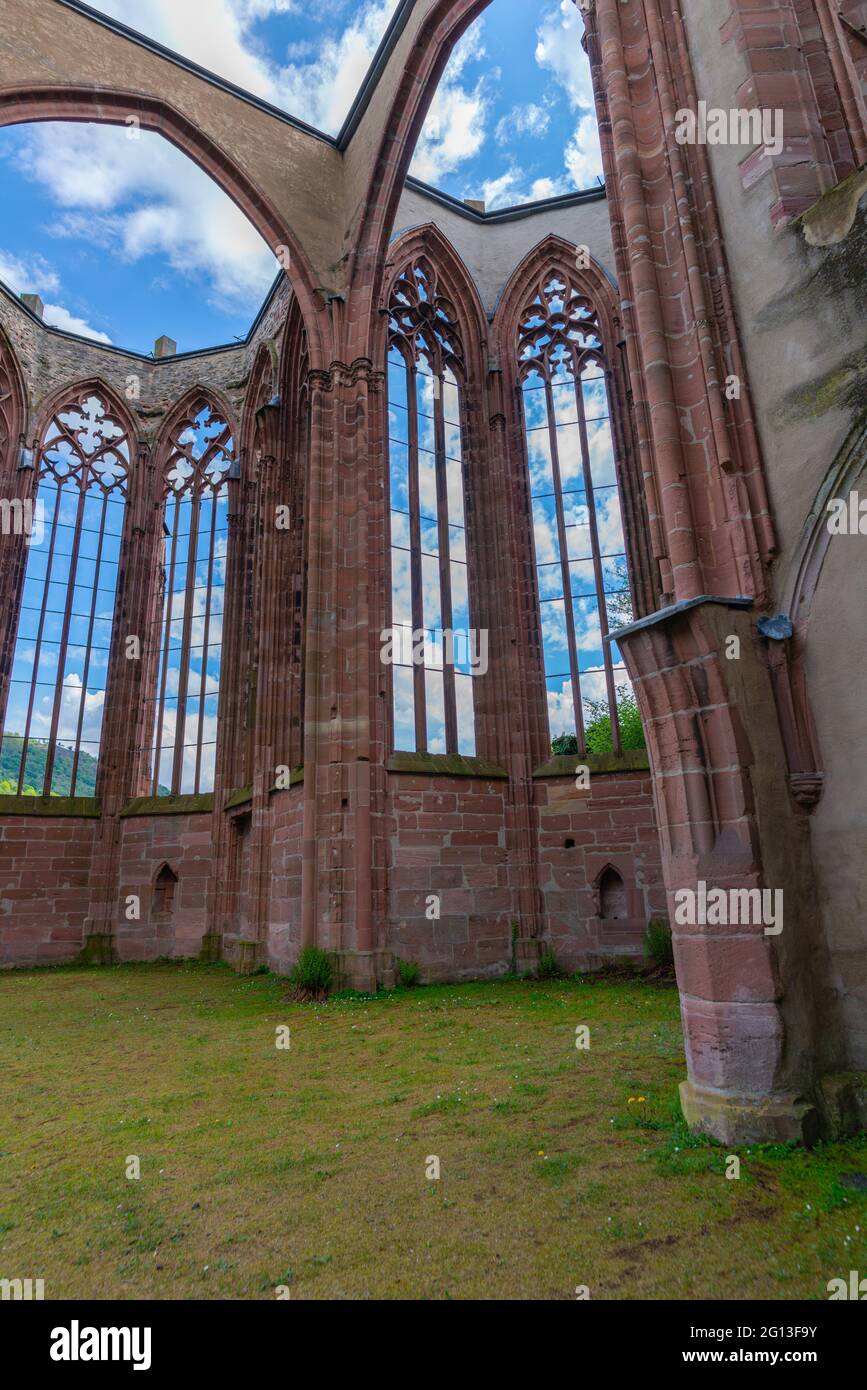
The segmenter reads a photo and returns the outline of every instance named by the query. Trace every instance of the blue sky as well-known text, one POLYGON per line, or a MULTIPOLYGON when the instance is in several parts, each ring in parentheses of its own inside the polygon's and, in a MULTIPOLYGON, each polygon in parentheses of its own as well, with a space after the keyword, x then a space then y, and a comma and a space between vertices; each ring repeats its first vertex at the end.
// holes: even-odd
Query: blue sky
MULTIPOLYGON (((157 135, 89 125, 48 124, 0 129, 0 277, 17 292, 36 291, 46 303, 46 322, 147 353, 158 335, 168 333, 184 351, 244 336, 277 270, 273 256, 244 217, 207 177, 157 135)), ((494 0, 451 56, 416 152, 412 173, 458 197, 483 198, 491 209, 591 185, 600 171, 589 67, 580 45, 581 17, 572 0, 494 0)), ((99 9, 330 134, 337 133, 398 0, 179 0, 90 0, 99 9)))

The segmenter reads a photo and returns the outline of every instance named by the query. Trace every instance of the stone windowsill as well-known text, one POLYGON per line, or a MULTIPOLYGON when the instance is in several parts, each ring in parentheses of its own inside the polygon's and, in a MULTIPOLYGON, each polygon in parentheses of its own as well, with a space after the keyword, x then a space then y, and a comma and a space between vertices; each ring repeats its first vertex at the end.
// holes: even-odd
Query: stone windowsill
POLYGON ((393 753, 387 760, 386 769, 391 773, 425 774, 435 776, 469 777, 508 780, 508 772, 498 764, 474 757, 467 757, 456 754, 432 754, 406 751, 393 753))
POLYGON ((83 797, 44 797, 4 795, 0 797, 0 815, 19 815, 39 817, 57 817, 98 818, 101 814, 100 803, 97 798, 83 797))
POLYGON ((649 771, 649 760, 647 749, 628 749, 619 754, 611 753, 596 753, 556 755, 532 772, 535 779, 562 777, 574 778, 579 767, 586 766, 592 775, 640 771, 649 771))
POLYGON ((214 798, 212 793, 195 795, 157 796, 134 798, 120 812, 121 817, 134 817, 158 815, 208 813, 213 812, 214 798))

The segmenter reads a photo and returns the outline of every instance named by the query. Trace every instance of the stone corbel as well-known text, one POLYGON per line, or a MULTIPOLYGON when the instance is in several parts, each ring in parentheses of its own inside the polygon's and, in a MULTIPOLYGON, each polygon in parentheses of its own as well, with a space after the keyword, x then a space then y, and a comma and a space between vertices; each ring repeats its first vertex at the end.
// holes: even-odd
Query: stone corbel
POLYGON ((757 624, 763 656, 769 671, 787 763, 789 787, 795 802, 809 815, 821 800, 825 775, 821 769, 817 736, 806 686, 803 656, 799 649, 793 625, 787 615, 779 615, 761 620, 757 624))

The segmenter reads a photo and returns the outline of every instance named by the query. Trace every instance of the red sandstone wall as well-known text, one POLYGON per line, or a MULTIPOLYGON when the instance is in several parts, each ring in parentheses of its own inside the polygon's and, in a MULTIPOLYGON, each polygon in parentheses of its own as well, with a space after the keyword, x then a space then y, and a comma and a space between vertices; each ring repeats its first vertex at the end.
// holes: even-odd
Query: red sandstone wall
POLYGON ((278 973, 288 973, 294 963, 300 945, 301 925, 301 842, 303 803, 303 786, 299 785, 271 796, 272 827, 270 914, 267 947, 267 964, 278 973))
MULTIPOLYGON (((507 854, 508 785, 505 781, 400 774, 389 777, 390 854, 388 947, 399 958, 419 962, 426 980, 482 977, 506 972, 512 961, 512 923, 518 919, 519 870, 507 854), (439 919, 426 917, 427 897, 439 896, 439 919)), ((548 779, 534 783, 544 929, 562 967, 572 970, 594 964, 600 956, 640 952, 646 921, 666 911, 649 773, 595 774, 590 793, 578 793, 571 778, 548 779), (627 918, 603 922, 593 883, 609 863, 624 879, 627 918)), ((219 865, 214 865, 211 814, 132 817, 122 820, 116 947, 122 961, 198 955, 207 924, 207 903, 219 865), (154 909, 154 881, 165 863, 178 878, 170 910, 159 914, 154 909), (140 898, 140 919, 126 920, 125 901, 130 894, 140 898)), ((80 951, 89 910, 89 872, 98 821, 82 819, 0 818, 0 959, 4 964, 27 965, 73 960, 80 951)), ((299 786, 272 798, 270 914, 266 962, 277 972, 288 972, 297 956, 301 930, 301 842, 303 788, 299 786)), ((246 924, 251 884, 242 866, 238 931, 246 924)))
POLYGON ((207 895, 211 888, 210 878, 214 871, 210 812, 191 815, 162 815, 126 818, 121 821, 120 900, 116 931, 116 949, 120 960, 152 960, 161 956, 198 956, 207 926, 207 895), (159 915, 153 911, 153 882, 164 864, 168 864, 178 879, 170 912, 159 915), (126 896, 136 894, 141 901, 141 920, 126 920, 123 909, 126 896))
POLYGON ((589 791, 578 791, 572 778, 544 779, 534 783, 539 840, 539 879, 543 902, 544 929, 561 967, 573 970, 598 963, 599 958, 621 955, 642 955, 646 924, 652 917, 668 917, 650 772, 593 774, 589 791), (625 917, 603 921, 596 883, 609 864, 621 877, 625 886, 625 917))
MULTIPOLYGON (((390 777, 391 849, 388 946, 398 958, 419 962, 425 979, 468 978, 502 973, 511 966, 512 924, 518 917, 518 867, 508 862, 506 836, 508 788, 506 782, 403 774, 390 777), (440 919, 425 917, 428 895, 440 898, 440 919)), ((643 936, 650 917, 667 915, 650 773, 594 774, 590 792, 578 793, 571 778, 538 781, 534 787, 539 839, 539 873, 545 931, 563 968, 573 970, 598 963, 600 957, 643 953, 643 936), (593 883, 609 863, 624 880, 626 917, 602 921, 593 883)))
POLYGON ((423 965, 423 980, 472 978, 503 973, 509 967, 511 951, 511 924, 517 913, 517 885, 507 859, 505 822, 508 786, 504 781, 399 774, 389 777, 389 814, 391 818, 388 929, 387 947, 399 958, 423 965), (440 898, 440 919, 430 921, 425 915, 427 897, 434 894, 440 898))
POLYGON ((23 966, 71 961, 82 948, 85 921, 88 913, 91 856, 97 821, 77 818, 38 818, 18 815, 0 817, 0 964, 23 966))

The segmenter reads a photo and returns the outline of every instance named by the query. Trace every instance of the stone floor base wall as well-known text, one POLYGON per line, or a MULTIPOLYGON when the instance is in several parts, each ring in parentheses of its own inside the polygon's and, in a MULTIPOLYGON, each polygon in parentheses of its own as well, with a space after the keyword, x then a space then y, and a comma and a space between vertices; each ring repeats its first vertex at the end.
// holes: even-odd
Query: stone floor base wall
POLYGON ((0 816, 0 966, 48 965, 74 960, 81 950, 89 905, 89 880, 96 819, 23 815, 0 816))

